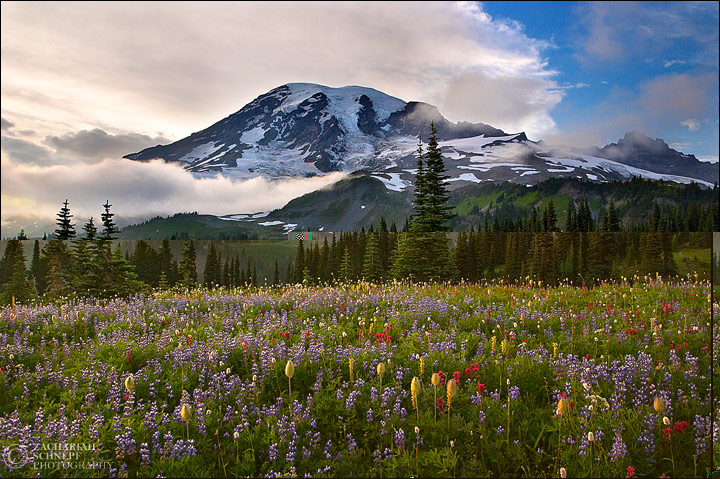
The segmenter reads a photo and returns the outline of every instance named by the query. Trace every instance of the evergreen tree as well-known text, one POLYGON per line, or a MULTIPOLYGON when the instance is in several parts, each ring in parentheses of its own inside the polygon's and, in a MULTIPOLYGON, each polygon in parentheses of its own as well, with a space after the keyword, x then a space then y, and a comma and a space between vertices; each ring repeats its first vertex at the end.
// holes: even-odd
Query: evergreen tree
POLYGON ((364 279, 371 282, 379 282, 382 278, 382 266, 379 248, 379 242, 375 234, 371 233, 368 238, 366 248, 362 273, 364 279))
POLYGON ((340 267, 339 276, 342 281, 348 281, 353 279, 353 275, 351 259, 349 248, 346 245, 344 252, 341 263, 340 267))
POLYGON ((602 231, 594 234, 590 236, 590 272, 592 276, 602 279, 609 278, 612 272, 612 267, 615 251, 612 234, 602 231))
POLYGON ((651 225, 650 230, 654 232, 660 231, 662 219, 660 209, 656 198, 653 204, 653 209, 651 225))
POLYGON ((278 261, 279 260, 275 259, 274 271, 273 276, 273 285, 280 285, 279 268, 278 261))
POLYGON ((106 203, 103 205, 105 212, 101 214, 101 218, 103 223, 103 231, 100 239, 107 240, 115 239, 115 234, 120 233, 116 226, 112 218, 114 214, 110 212, 110 207, 112 207, 106 199, 106 203))
POLYGON ((513 234, 510 234, 506 245, 506 251, 505 258, 506 256, 505 270, 506 276, 511 280, 520 278, 522 271, 522 257, 520 251, 520 233, 513 234))
POLYGON ((21 241, 16 239, 8 240, 2 260, 0 262, 0 287, 8 284, 14 273, 15 264, 17 263, 20 257, 24 255, 21 241))
POLYGON ((238 286, 242 285, 245 281, 241 281, 241 272, 239 256, 236 254, 235 258, 235 262, 234 273, 235 281, 234 286, 238 286))
POLYGON ((294 282, 294 274, 292 264, 292 262, 289 262, 287 268, 285 278, 285 283, 288 284, 293 284, 294 282))
POLYGON ((417 163, 417 171, 415 177, 415 193, 414 208, 417 214, 410 218, 411 226, 411 230, 420 231, 425 231, 428 226, 427 224, 428 205, 426 176, 426 172, 424 162, 425 155, 423 151, 421 136, 418 136, 417 163))
POLYGON ((123 258, 122 252, 119 244, 111 256, 110 268, 113 276, 111 293, 123 297, 125 297, 140 290, 141 284, 138 280, 137 276, 134 272, 131 264, 123 258))
POLYGON ((452 279, 458 275, 447 243, 448 239, 445 233, 438 232, 426 233, 405 233, 400 236, 391 271, 393 276, 399 279, 410 278, 415 281, 426 281, 431 280, 442 281, 452 279))
POLYGON ((82 227, 85 233, 83 239, 86 240, 92 240, 96 238, 97 234, 97 228, 94 224, 93 217, 90 217, 87 223, 82 227))
POLYGON ((548 232, 552 232, 559 231, 557 224, 557 216, 552 197, 548 203, 544 211, 542 221, 543 227, 543 231, 548 232))
POLYGON ((152 286, 157 286, 158 284, 163 265, 160 256, 150 245, 147 241, 141 240, 136 242, 134 253, 127 258, 129 262, 133 267, 135 273, 140 281, 152 286))
POLYGON ((43 260, 47 266, 47 274, 46 293, 51 297, 58 297, 70 293, 71 273, 71 269, 73 260, 67 245, 61 240, 54 239, 49 241, 45 246, 42 251, 43 260))
MULTIPOLYGON (((28 277, 25 264, 25 257, 22 245, 19 246, 12 265, 12 273, 9 281, 3 292, 2 302, 6 304, 10 304, 14 301, 16 303, 25 303, 30 299, 35 297, 35 292, 31 282, 28 277)), ((20 241, 18 240, 10 240, 13 241, 20 241)))
POLYGON ((74 217, 70 213, 68 206, 68 200, 66 199, 60 211, 57 216, 57 221, 58 229, 55 230, 55 238, 59 240, 66 240, 74 238, 76 236, 75 227, 71 222, 70 218, 74 217))
POLYGON ((452 217, 451 208, 447 204, 449 197, 445 183, 449 177, 445 175, 445 167, 437 140, 437 130, 431 122, 431 132, 425 157, 426 161, 422 182, 423 208, 418 212, 417 225, 410 231, 417 232, 425 232, 446 231, 450 230, 449 222, 452 217))
POLYGON ((221 274, 219 261, 214 242, 210 241, 209 249, 204 271, 203 276, 204 283, 206 287, 210 287, 212 285, 216 285, 220 284, 220 276, 221 274))
POLYGON ((194 287, 197 283, 196 254, 195 246, 193 240, 185 241, 181 257, 181 260, 179 268, 179 273, 181 284, 186 287, 194 287))
POLYGON ((230 263, 228 259, 226 257, 222 270, 222 282, 221 284, 225 287, 231 286, 230 285, 230 263))
POLYGON ((663 267, 663 262, 661 244, 661 239, 656 231, 648 233, 642 234, 641 239, 640 250, 642 259, 641 268, 641 272, 652 274, 662 271, 663 267))
POLYGON ((566 225, 565 232, 575 232, 577 227, 576 222, 576 215, 577 215, 575 206, 574 201, 570 198, 568 205, 568 209, 566 221, 566 225))
POLYGON ((94 249, 91 250, 92 243, 85 241, 79 241, 74 243, 74 247, 72 250, 73 260, 71 282, 71 288, 74 292, 78 292, 82 295, 99 297, 102 296, 102 290, 104 285, 101 284, 101 274, 104 266, 96 263, 93 256, 94 249))
POLYGON ((164 272, 165 271, 161 272, 160 277, 158 284, 158 288, 162 290, 164 290, 168 289, 170 285, 169 284, 166 273, 164 272))
POLYGON ((613 199, 611 199, 608 207, 607 214, 607 224, 608 226, 607 231, 612 232, 621 232, 621 227, 620 222, 616 212, 613 199))
POLYGON ((45 292, 47 280, 47 264, 42 259, 40 252, 39 240, 35 240, 33 250, 33 254, 31 264, 30 273, 34 283, 37 294, 41 294, 45 292))
POLYGON ((169 240, 166 239, 162 241, 161 247, 158 256, 158 269, 161 275, 165 274, 165 280, 168 286, 172 286, 177 282, 178 278, 177 266, 174 263, 174 257, 171 249, 169 240))

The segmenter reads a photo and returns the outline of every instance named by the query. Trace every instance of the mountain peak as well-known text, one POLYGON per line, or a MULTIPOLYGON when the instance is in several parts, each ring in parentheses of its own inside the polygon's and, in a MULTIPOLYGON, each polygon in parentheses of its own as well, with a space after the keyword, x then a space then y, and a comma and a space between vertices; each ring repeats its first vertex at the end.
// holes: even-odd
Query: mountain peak
POLYGON ((642 132, 634 130, 630 131, 625 133, 622 139, 618 140, 617 146, 621 146, 625 145, 632 148, 650 150, 656 152, 664 152, 671 149, 662 139, 654 139, 642 132))
POLYGON ((639 131, 632 130, 625 133, 623 137, 616 143, 611 143, 601 148, 591 148, 592 155, 620 162, 631 166, 661 173, 670 174, 702 179, 711 183, 718 182, 718 175, 717 166, 699 161, 694 155, 682 153, 669 147, 665 141, 658 138, 654 139, 639 131))
MULTIPOLYGON (((446 120, 434 106, 418 102, 407 102, 372 88, 354 85, 339 87, 331 87, 313 83, 295 82, 279 86, 256 98, 240 110, 206 129, 169 145, 152 147, 125 157, 143 162, 156 158, 179 163, 186 169, 200 176, 221 173, 234 178, 247 178, 261 175, 274 178, 284 176, 313 176, 332 171, 381 170, 393 164, 394 159, 382 153, 394 144, 393 139, 429 135, 429 122, 435 122, 439 140, 481 135, 502 136, 504 132, 483 124, 464 123, 457 125, 446 120)), ((415 150, 414 140, 411 148, 406 151, 404 142, 402 155, 408 155, 415 150)))

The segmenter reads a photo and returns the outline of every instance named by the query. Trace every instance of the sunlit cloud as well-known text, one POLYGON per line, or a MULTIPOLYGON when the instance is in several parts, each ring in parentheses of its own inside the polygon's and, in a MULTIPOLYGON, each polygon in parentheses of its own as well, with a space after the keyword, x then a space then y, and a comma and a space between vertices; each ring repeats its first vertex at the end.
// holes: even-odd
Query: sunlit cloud
POLYGON ((180 211, 197 211, 207 214, 219 215, 268 211, 284 206, 291 199, 334 183, 345 176, 341 173, 333 173, 327 176, 273 181, 259 177, 241 181, 235 181, 222 176, 198 179, 181 167, 158 160, 144 163, 123 159, 108 159, 92 164, 40 166, 13 163, 4 152, 2 158, 2 218, 14 215, 32 215, 51 218, 56 215, 66 197, 74 214, 81 217, 98 216, 105 201, 109 200, 116 214, 131 217, 175 214, 180 211), (32 199, 28 198, 28 192, 32 192, 32 199))

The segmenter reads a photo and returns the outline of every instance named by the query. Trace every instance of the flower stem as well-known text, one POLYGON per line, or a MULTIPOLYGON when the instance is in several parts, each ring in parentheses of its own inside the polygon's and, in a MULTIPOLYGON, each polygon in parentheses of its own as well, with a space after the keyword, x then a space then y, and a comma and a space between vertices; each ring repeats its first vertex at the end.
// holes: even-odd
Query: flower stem
POLYGON ((508 449, 509 451, 510 443, 510 398, 508 395, 507 411, 508 409, 507 418, 507 443, 508 449))
POLYGON ((561 428, 562 428, 563 416, 561 415, 560 419, 560 423, 558 429, 559 434, 558 445, 558 450, 557 454, 556 459, 555 469, 558 470, 558 464, 562 439, 561 428))
POLYGON ((419 435, 416 440, 416 477, 419 478, 419 469, 418 458, 419 440, 419 435))

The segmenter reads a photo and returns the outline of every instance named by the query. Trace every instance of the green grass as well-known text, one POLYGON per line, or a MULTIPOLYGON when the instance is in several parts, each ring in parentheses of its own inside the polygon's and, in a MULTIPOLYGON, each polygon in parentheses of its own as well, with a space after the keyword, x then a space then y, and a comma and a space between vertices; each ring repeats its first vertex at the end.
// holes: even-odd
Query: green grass
POLYGON ((706 272, 709 276, 710 266, 710 250, 706 248, 688 248, 672 253, 677 266, 678 274, 681 275, 693 274, 696 272, 706 272))
POLYGON ((454 208, 453 212, 461 216, 467 216, 476 206, 479 211, 482 211, 487 206, 496 201, 502 192, 497 190, 496 192, 479 196, 473 196, 466 198, 454 208))

